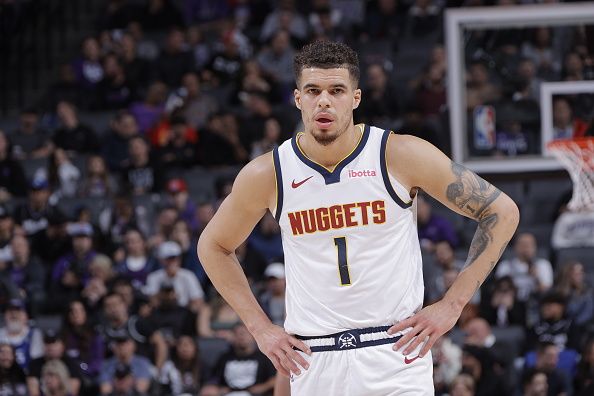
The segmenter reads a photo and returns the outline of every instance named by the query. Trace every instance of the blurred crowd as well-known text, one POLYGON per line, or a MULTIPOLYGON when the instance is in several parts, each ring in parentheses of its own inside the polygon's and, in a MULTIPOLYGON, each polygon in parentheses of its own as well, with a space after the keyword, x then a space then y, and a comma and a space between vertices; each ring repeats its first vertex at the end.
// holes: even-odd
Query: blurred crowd
MULTIPOLYGON (((275 372, 235 313, 213 289, 195 253, 196 240, 230 190, 237 169, 251 159, 274 148, 300 127, 300 115, 291 103, 293 86, 292 61, 295 51, 310 40, 332 39, 348 43, 360 51, 364 100, 355 114, 355 120, 422 136, 448 152, 449 135, 446 119, 446 54, 440 37, 444 6, 507 5, 511 2, 444 2, 428 0, 327 1, 108 0, 96 22, 97 34, 83 39, 78 57, 60 67, 60 75, 39 101, 21 110, 16 129, 0 131, 0 307, 4 314, 0 334, 0 395, 66 396, 85 395, 271 395, 275 372), (399 65, 392 62, 412 38, 421 41, 425 64, 414 64, 414 77, 402 84, 399 65), (106 131, 84 116, 95 113, 109 116, 106 131)), ((528 233, 517 235, 505 261, 501 262, 480 293, 476 295, 453 331, 436 345, 433 352, 437 395, 498 395, 503 393, 533 395, 593 395, 594 355, 592 332, 594 300, 582 263, 575 261, 557 267, 537 253, 536 239, 528 233)), ((268 214, 236 253, 261 304, 273 322, 282 325, 285 313, 284 299, 285 277, 279 226, 268 214)), ((455 225, 431 211, 431 204, 419 199, 419 233, 425 258, 426 302, 431 303, 443 295, 464 264, 458 259, 470 243, 455 225)), ((522 92, 512 94, 513 99, 535 98, 537 79, 549 74, 574 79, 592 78, 589 46, 572 30, 565 50, 564 65, 537 63, 545 51, 525 43, 514 52, 500 39, 496 47, 486 47, 490 36, 472 37, 477 49, 502 51, 517 68, 522 92)), ((494 103, 507 96, 491 62, 476 56, 468 61, 469 97, 477 96, 476 106, 494 103)))

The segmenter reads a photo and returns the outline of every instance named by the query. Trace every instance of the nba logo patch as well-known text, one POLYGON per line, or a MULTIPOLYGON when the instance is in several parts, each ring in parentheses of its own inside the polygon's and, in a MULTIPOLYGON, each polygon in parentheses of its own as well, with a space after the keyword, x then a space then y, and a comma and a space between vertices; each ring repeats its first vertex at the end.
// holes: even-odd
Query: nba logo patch
POLYGON ((355 348, 357 347, 357 338, 353 335, 350 333, 345 333, 340 335, 338 339, 338 344, 340 349, 344 349, 355 348))
POLYGON ((477 149, 490 149, 494 148, 496 143, 495 120, 495 110, 493 106, 476 106, 474 109, 474 147, 477 149))

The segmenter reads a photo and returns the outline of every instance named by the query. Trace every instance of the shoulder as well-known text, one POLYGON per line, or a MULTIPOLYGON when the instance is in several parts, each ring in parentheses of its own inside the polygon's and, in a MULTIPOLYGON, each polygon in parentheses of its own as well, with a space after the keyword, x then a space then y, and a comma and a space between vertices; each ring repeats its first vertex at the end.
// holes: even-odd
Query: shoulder
POLYGON ((273 158, 273 153, 269 152, 258 157, 248 163, 239 173, 234 183, 232 191, 232 195, 241 199, 247 205, 261 206, 267 208, 275 195, 276 189, 276 179, 275 168, 273 158))

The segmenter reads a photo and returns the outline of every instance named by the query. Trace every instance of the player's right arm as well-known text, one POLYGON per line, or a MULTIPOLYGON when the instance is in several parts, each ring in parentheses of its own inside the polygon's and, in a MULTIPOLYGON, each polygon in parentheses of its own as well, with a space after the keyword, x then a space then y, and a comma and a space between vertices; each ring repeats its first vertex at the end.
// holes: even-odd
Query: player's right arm
POLYGON ((216 289, 237 313, 256 340, 260 349, 266 354, 279 372, 288 376, 290 371, 300 375, 300 370, 296 363, 307 369, 308 363, 292 348, 295 347, 309 354, 309 348, 299 340, 289 335, 281 328, 272 324, 260 306, 251 290, 246 277, 235 254, 235 250, 249 235, 268 209, 276 207, 276 186, 272 154, 268 153, 254 160, 244 167, 235 180, 231 193, 224 201, 201 235, 197 248, 201 263, 216 289))

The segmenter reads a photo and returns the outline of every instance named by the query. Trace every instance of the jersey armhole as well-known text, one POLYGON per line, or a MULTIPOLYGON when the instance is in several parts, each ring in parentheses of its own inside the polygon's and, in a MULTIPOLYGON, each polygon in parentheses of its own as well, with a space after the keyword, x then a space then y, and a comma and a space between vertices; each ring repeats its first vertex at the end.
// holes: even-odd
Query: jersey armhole
POLYGON ((280 217, 282 212, 283 198, 283 184, 282 175, 278 150, 278 147, 273 149, 273 165, 275 173, 275 178, 276 202, 273 213, 272 213, 277 222, 280 222, 280 217))
POLYGON ((384 130, 381 142, 380 155, 380 165, 382 176, 386 190, 395 202, 402 208, 407 209, 411 207, 413 203, 413 198, 408 202, 403 201, 397 193, 392 184, 390 180, 390 177, 387 166, 387 157, 386 153, 387 147, 387 142, 389 137, 393 132, 389 130, 384 130))

